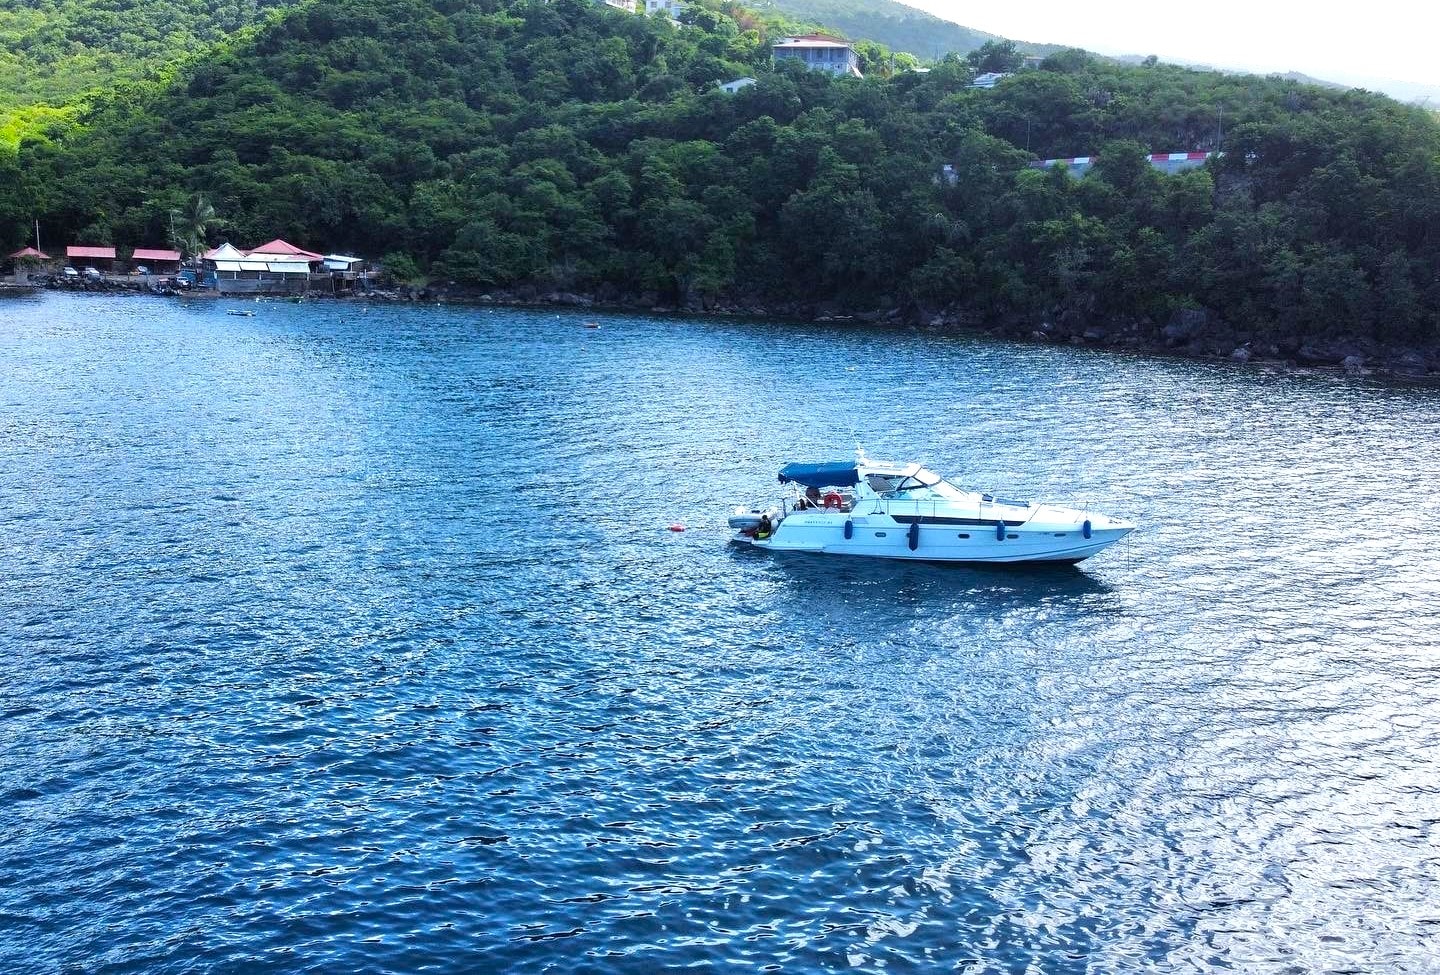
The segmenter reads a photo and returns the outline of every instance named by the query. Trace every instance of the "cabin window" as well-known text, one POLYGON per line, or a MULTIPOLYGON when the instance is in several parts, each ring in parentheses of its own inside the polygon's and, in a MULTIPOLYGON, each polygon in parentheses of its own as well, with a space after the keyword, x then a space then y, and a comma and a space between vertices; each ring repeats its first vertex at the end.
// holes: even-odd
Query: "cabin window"
POLYGON ((1019 536, 1016 534, 1006 534, 1007 539, 1018 539, 1019 536))
POLYGON ((875 537, 886 537, 887 533, 882 531, 878 531, 874 533, 875 537))
POLYGON ((957 537, 960 539, 968 539, 972 536, 968 533, 959 533, 957 537))

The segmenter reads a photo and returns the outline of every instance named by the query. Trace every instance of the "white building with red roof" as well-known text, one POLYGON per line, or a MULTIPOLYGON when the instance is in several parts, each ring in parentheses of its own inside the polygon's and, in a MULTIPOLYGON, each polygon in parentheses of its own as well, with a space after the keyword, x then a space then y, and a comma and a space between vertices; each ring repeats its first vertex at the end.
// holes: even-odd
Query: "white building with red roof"
POLYGON ((323 255, 307 251, 282 239, 277 239, 244 251, 227 243, 205 253, 202 258, 208 268, 214 271, 217 288, 222 293, 268 294, 273 293, 287 294, 308 292, 311 275, 322 270, 323 255))

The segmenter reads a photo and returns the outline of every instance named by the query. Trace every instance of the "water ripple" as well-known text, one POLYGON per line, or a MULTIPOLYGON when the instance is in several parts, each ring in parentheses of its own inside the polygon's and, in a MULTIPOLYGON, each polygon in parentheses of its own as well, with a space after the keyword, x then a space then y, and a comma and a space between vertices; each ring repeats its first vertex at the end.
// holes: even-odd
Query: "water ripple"
POLYGON ((609 317, 594 331, 568 313, 264 304, 240 320, 211 304, 44 297, 0 317, 0 559, 0 959, 15 972, 716 970, 1401 972, 1439 969, 1440 572, 1435 562, 1440 401, 1432 390, 877 330, 609 317), (764 495, 784 460, 844 456, 858 440, 875 454, 923 459, 976 486, 1103 509, 1142 523, 1141 532, 1078 570, 891 566, 739 552, 723 544, 725 510, 764 495))

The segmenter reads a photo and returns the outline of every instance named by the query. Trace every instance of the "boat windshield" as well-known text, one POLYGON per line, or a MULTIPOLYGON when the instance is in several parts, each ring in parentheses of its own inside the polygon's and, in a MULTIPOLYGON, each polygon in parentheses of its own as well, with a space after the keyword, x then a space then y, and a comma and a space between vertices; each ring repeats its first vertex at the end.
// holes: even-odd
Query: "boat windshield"
POLYGON ((870 472, 865 478, 867 484, 878 496, 904 498, 908 500, 940 500, 957 501, 969 499, 969 493, 949 482, 934 472, 920 467, 909 472, 870 472))
POLYGON ((965 500, 967 493, 933 472, 922 468, 905 477, 893 479, 897 482, 890 490, 898 497, 903 497, 910 500, 965 500))

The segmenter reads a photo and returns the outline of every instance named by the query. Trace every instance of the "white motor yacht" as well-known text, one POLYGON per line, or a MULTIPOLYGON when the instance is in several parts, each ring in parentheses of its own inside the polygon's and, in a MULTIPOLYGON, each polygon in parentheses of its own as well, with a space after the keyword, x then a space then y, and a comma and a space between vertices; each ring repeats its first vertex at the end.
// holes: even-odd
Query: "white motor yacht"
POLYGON ((918 464, 874 461, 861 452, 853 462, 787 464, 779 473, 779 483, 792 485, 791 492, 770 508, 738 508, 729 519, 735 542, 763 549, 930 561, 991 563, 1040 562, 1075 563, 1091 557, 1136 529, 1134 524, 1091 511, 1005 499, 962 489, 918 464))

